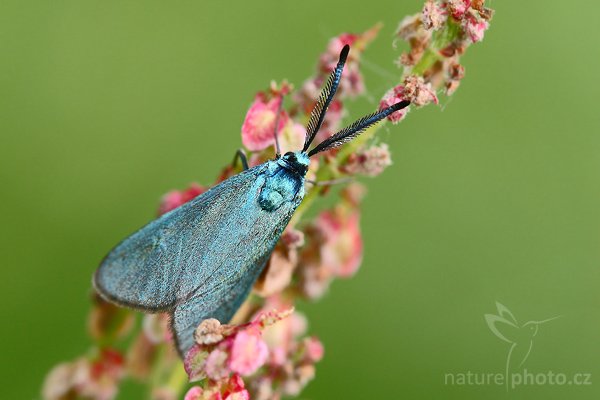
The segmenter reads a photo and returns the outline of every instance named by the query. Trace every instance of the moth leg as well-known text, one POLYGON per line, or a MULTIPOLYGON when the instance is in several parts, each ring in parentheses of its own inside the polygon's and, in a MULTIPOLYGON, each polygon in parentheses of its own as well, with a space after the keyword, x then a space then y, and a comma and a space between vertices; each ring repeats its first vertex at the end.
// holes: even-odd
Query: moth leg
POLYGON ((235 154, 232 164, 232 165, 235 169, 238 159, 240 160, 242 164, 243 170, 245 170, 249 169, 247 158, 247 156, 244 150, 242 149, 238 149, 235 154))
POLYGON ((306 182, 314 185, 315 186, 329 186, 337 184, 338 184, 348 183, 354 180, 354 178, 345 177, 347 178, 342 178, 327 180, 319 181, 315 181, 307 179, 305 180, 306 182))

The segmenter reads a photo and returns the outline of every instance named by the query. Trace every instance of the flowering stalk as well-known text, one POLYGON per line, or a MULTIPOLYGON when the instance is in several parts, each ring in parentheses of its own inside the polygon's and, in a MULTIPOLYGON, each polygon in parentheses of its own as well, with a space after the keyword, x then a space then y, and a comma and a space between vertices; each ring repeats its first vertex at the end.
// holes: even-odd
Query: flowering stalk
MULTIPOLYGON (((361 264, 363 247, 360 229, 360 203, 366 189, 356 182, 343 187, 334 206, 321 212, 314 219, 306 219, 306 212, 319 197, 331 194, 329 187, 308 186, 306 196, 282 236, 252 293, 231 321, 203 320, 195 332, 195 344, 184 357, 183 368, 175 350, 166 314, 145 315, 138 325, 134 313, 105 302, 95 295, 88 323, 90 333, 96 344, 89 353, 71 362, 60 364, 49 373, 43 388, 43 397, 51 400, 83 398, 112 400, 125 376, 147 384, 150 399, 178 399, 191 381, 195 383, 187 389, 185 400, 210 399, 273 399, 297 395, 314 376, 316 363, 323 357, 323 346, 316 337, 306 336, 306 319, 301 313, 292 311, 297 298, 316 300, 326 292, 332 279, 353 277, 361 264)), ((459 59, 470 45, 482 40, 493 12, 484 6, 484 0, 427 0, 421 12, 402 21, 396 33, 398 38, 408 42, 410 48, 396 60, 400 69, 398 84, 387 91, 380 101, 381 109, 404 100, 418 108, 438 101, 438 95, 453 95, 465 73, 459 59)), ((275 151, 273 132, 277 130, 282 153, 302 148, 306 131, 304 127, 319 94, 319 90, 336 64, 338 55, 345 44, 352 47, 337 95, 330 106, 316 141, 320 141, 337 132, 346 113, 346 100, 365 94, 359 59, 367 46, 376 36, 380 27, 376 26, 361 34, 343 34, 333 38, 319 59, 315 73, 296 90, 286 80, 258 93, 248 111, 241 130, 242 143, 249 153, 250 167, 271 159, 275 151)), ((379 175, 391 162, 388 145, 372 141, 377 128, 373 127, 340 149, 332 149, 313 160, 307 178, 314 181, 379 175)), ((167 192, 160 203, 159 215, 177 207, 203 193, 208 187, 193 183, 187 190, 167 192)), ((239 172, 240 166, 227 166, 221 171, 216 184, 239 172)), ((404 119, 409 112, 408 108, 387 117, 394 124, 404 119)))

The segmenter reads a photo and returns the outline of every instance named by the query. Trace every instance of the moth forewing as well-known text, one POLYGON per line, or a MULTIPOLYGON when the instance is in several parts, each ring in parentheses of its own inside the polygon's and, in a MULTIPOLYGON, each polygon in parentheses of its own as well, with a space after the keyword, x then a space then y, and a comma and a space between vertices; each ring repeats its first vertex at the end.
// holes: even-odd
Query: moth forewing
POLYGON ((166 311, 172 313, 172 326, 180 353, 184 354, 193 343, 193 331, 203 319, 214 318, 225 322, 230 320, 249 292, 301 200, 297 195, 303 193, 304 180, 285 170, 273 160, 230 178, 189 202, 157 219, 135 233, 116 247, 103 261, 95 276, 95 287, 105 298, 118 304, 151 312, 166 311), (267 190, 282 190, 281 181, 291 180, 294 193, 283 193, 283 201, 274 208, 265 210, 258 201, 259 196, 267 190))

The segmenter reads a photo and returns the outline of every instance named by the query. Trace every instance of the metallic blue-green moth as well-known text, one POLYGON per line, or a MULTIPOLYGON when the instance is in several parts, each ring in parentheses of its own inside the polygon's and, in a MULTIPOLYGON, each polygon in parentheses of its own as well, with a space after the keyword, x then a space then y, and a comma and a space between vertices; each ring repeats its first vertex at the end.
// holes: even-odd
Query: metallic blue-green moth
POLYGON ((353 139, 370 126, 410 104, 407 100, 364 117, 331 136, 310 150, 311 144, 322 124, 326 112, 339 85, 349 48, 345 46, 342 50, 336 67, 329 77, 311 114, 303 149, 295 152, 289 152, 231 177, 185 204, 159 217, 118 244, 102 261, 93 278, 94 287, 105 299, 118 305, 152 313, 167 312, 171 315, 171 325, 180 355, 184 356, 194 343, 193 332, 203 319, 215 318, 224 323, 228 322, 247 296, 270 256, 273 249, 305 194, 305 178, 312 155, 340 146, 353 139))

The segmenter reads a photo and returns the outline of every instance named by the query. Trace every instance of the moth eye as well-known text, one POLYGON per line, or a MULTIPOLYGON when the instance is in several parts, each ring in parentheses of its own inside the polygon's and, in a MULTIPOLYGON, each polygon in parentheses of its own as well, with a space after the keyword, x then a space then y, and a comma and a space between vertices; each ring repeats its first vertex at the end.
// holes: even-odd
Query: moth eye
POLYGON ((297 160, 296 155, 294 153, 288 152, 286 155, 289 161, 292 162, 296 162, 297 160))

